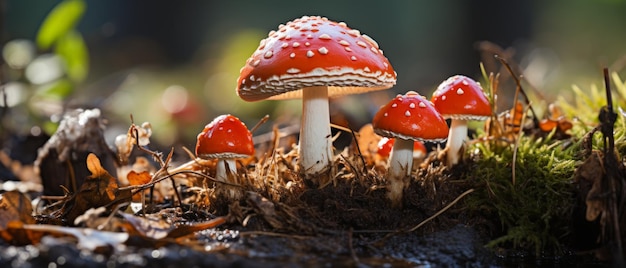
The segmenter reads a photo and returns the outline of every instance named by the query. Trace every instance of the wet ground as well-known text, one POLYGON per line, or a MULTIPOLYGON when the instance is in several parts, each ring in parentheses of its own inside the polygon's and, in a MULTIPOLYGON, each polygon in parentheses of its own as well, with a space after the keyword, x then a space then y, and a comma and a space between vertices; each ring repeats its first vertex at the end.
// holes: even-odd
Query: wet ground
POLYGON ((482 246, 483 242, 472 228, 460 224, 448 230, 423 236, 412 233, 399 234, 380 241, 384 234, 364 234, 345 232, 338 232, 334 234, 321 234, 317 236, 303 236, 238 232, 234 231, 206 231, 199 234, 199 239, 205 241, 204 251, 188 247, 171 245, 156 249, 137 248, 129 247, 112 249, 107 253, 98 254, 79 250, 72 243, 56 238, 45 238, 39 246, 16 247, 3 245, 0 255, 0 267, 171 267, 405 267, 480 267, 499 266, 498 260, 482 246))

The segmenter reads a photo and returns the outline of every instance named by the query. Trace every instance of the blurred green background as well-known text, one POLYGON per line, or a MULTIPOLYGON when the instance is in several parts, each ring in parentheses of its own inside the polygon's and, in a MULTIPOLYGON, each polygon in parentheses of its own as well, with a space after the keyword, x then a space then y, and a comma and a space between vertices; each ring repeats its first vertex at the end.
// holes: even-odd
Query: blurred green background
MULTIPOLYGON (((459 0, 424 1, 420 0, 376 1, 369 0, 265 1, 240 0, 236 1, 92 0, 81 1, 85 7, 74 26, 74 34, 68 36, 64 49, 44 48, 34 42, 46 17, 60 1, 42 0, 6 0, 2 5, 3 72, 1 78, 8 101, 0 100, 6 112, 2 119, 2 128, 17 133, 35 134, 53 129, 45 126, 48 121, 58 122, 60 114, 68 107, 100 108, 109 122, 108 133, 113 136, 126 131, 132 114, 136 123, 152 122, 155 141, 166 146, 181 145, 193 148, 196 134, 214 117, 227 112, 238 116, 250 127, 266 114, 272 115, 263 132, 273 124, 298 124, 300 101, 267 101, 246 103, 234 93, 239 70, 258 45, 259 41, 280 24, 305 15, 320 15, 336 21, 345 21, 349 26, 369 35, 378 42, 398 74, 398 85, 387 92, 345 97, 332 103, 333 122, 349 124, 355 130, 369 121, 377 108, 395 94, 413 90, 429 96, 439 82, 454 74, 463 74, 480 79, 479 62, 483 61, 489 71, 500 71, 492 56, 499 46, 516 63, 532 88, 550 102, 560 92, 567 92, 572 84, 586 85, 600 81, 601 68, 608 65, 615 71, 622 71, 626 52, 626 0, 500 1, 494 0, 463 1, 459 0), (81 57, 81 39, 87 54, 81 57), (50 55, 64 54, 61 60, 50 55), (480 41, 490 41, 493 46, 487 46, 480 41), (7 44, 14 46, 7 53, 7 44)), ((514 88, 505 84, 504 89, 512 92, 514 88)))

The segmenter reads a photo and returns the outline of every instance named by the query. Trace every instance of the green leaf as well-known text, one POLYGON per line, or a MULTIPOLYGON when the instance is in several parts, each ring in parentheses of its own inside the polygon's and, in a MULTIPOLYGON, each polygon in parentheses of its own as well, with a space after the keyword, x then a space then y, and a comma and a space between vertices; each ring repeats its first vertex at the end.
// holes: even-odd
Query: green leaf
POLYGON ((58 99, 60 100, 66 97, 72 93, 74 88, 72 83, 66 78, 62 78, 48 85, 43 86, 39 88, 36 94, 43 97, 50 98, 58 99))
POLYGON ((77 23, 84 13, 86 6, 83 0, 66 0, 59 3, 48 15, 43 22, 37 35, 37 44, 40 49, 48 50, 58 39, 67 34, 70 30, 74 28, 77 23))
POLYGON ((66 66, 66 72, 69 78, 75 82, 80 82, 84 80, 88 74, 89 64, 89 54, 83 38, 81 34, 75 30, 71 30, 59 39, 55 48, 55 53, 61 57, 64 61, 66 66))

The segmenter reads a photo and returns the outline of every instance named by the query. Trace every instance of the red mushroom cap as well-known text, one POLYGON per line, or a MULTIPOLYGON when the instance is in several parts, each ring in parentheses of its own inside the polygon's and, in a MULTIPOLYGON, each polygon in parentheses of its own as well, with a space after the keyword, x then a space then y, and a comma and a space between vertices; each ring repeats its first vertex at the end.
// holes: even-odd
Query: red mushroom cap
MULTIPOLYGON (((394 138, 383 137, 379 142, 377 148, 377 153, 382 157, 389 157, 390 154, 392 149, 395 142, 394 138)), ((421 152, 425 154, 427 150, 423 143, 419 141, 415 141, 414 144, 414 148, 413 146, 414 153, 417 151, 421 152)))
POLYGON ((252 135, 244 123, 236 117, 229 114, 216 117, 213 121, 206 125, 202 132, 198 134, 195 152, 197 157, 208 159, 211 158, 244 158, 254 154, 254 144, 252 140, 252 135))
POLYGON ((237 93, 245 101, 257 101, 265 99, 288 99, 301 98, 301 88, 317 86, 328 86, 329 96, 335 96, 359 93, 390 88, 396 83, 396 74, 389 62, 375 41, 357 30, 351 29, 344 23, 333 22, 324 17, 312 16, 305 16, 279 26, 278 31, 271 31, 266 39, 261 40, 259 47, 247 61, 245 66, 241 69, 237 84, 237 93))
POLYGON ((377 154, 383 157, 388 157, 390 154, 393 147, 394 142, 395 144, 395 139, 386 137, 384 137, 378 142, 377 149, 377 154))
POLYGON ((474 80, 465 76, 459 75, 455 75, 442 82, 432 96, 432 102, 438 111, 446 118, 465 120, 485 120, 491 116, 492 112, 490 104, 481 86, 474 80))
POLYGON ((441 142, 445 141, 448 135, 448 127, 444 119, 437 111, 429 101, 414 91, 410 91, 403 95, 399 95, 378 111, 372 122, 375 132, 379 135, 386 137, 400 138, 407 140, 412 140, 441 142))

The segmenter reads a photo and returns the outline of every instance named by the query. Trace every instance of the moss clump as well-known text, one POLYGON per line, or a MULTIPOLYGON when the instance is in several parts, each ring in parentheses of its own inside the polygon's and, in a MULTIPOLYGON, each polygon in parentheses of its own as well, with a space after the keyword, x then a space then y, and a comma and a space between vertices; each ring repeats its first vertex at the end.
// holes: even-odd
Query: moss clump
POLYGON ((514 154, 515 144, 497 144, 493 142, 476 143, 469 147, 473 161, 466 174, 466 179, 474 181, 479 186, 474 194, 467 199, 469 207, 479 212, 498 216, 502 229, 502 235, 489 243, 490 247, 500 246, 508 243, 517 248, 534 249, 537 254, 544 250, 554 249, 558 251, 561 247, 561 238, 567 234, 571 210, 573 185, 572 179, 578 160, 576 156, 577 144, 565 146, 566 142, 562 140, 554 140, 549 136, 541 139, 529 136, 521 136, 515 157, 514 154), (513 167, 515 171, 515 182, 513 176, 513 167))

